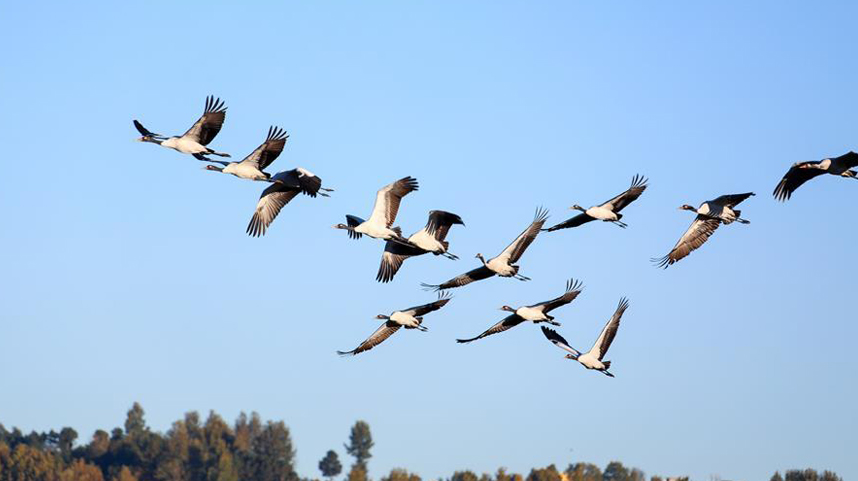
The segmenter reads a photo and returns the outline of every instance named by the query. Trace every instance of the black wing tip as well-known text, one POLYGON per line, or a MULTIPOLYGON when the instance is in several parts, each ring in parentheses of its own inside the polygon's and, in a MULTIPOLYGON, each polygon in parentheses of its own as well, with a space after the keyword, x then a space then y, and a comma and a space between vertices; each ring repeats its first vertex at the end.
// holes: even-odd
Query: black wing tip
POLYGON ((622 296, 618 303, 617 310, 620 311, 625 311, 629 306, 630 305, 628 297, 622 296))
POLYGON ((460 344, 466 344, 472 342, 478 338, 472 338, 470 339, 456 339, 456 342, 460 344))
POLYGON ((658 268, 666 269, 675 262, 670 258, 669 254, 661 258, 651 258, 650 261, 658 268))
POLYGON ((352 356, 356 355, 356 354, 355 350, 349 351, 342 351, 336 350, 337 354, 342 357, 352 356))
POLYGON ((773 192, 775 199, 781 202, 784 202, 790 199, 792 193, 785 188, 785 183, 783 179, 776 187, 773 192))
POLYGON ((584 287, 582 280, 578 280, 571 278, 567 281, 566 288, 566 292, 577 291, 582 291, 584 287))
POLYGON ((541 330, 547 339, 551 340, 557 336, 557 332, 553 329, 549 328, 545 326, 541 326, 541 330))
POLYGON ((632 180, 630 188, 643 188, 645 189, 648 185, 649 179, 644 176, 640 174, 635 174, 632 180))
POLYGON ((438 290, 438 301, 447 301, 452 300, 453 296, 451 292, 447 290, 438 290))
POLYGON ((549 212, 548 209, 542 206, 538 206, 535 213, 534 220, 535 223, 541 222, 545 222, 547 220, 549 212))
POLYGON ((426 291, 433 291, 438 292, 443 290, 441 286, 442 285, 433 285, 425 283, 421 283, 420 285, 423 290, 426 291))
POLYGON ((269 127, 268 134, 265 141, 280 140, 288 139, 289 136, 285 130, 278 126, 274 125, 269 127))
POLYGON ((224 102, 218 96, 217 99, 214 95, 210 95, 206 97, 206 103, 204 113, 216 113, 225 111, 228 108, 224 106, 224 102))

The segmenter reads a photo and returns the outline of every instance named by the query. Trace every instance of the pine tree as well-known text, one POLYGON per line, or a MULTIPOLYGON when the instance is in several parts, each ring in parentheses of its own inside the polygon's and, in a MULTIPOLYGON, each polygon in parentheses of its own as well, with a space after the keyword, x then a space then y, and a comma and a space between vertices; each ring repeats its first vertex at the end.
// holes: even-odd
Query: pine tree
POLYGON ((342 472, 342 465, 339 460, 337 453, 330 449, 325 456, 319 462, 318 466, 323 476, 331 480, 342 472))
POLYGON ((359 419, 351 429, 349 440, 349 444, 345 446, 347 453, 355 458, 355 465, 363 469, 365 475, 367 471, 367 462, 372 456, 370 451, 374 444, 372 438, 369 426, 366 422, 359 419))

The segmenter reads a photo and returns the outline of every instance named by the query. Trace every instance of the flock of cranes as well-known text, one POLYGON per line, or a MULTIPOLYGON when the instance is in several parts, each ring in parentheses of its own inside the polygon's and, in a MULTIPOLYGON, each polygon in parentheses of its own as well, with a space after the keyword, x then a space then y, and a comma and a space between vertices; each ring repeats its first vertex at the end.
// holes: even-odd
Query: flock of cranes
MULTIPOLYGON (((142 136, 138 140, 166 147, 208 163, 204 169, 269 184, 262 192, 246 231, 249 236, 263 236, 284 206, 299 194, 328 197, 332 189, 322 187, 322 179, 301 167, 272 174, 266 171, 282 152, 289 137, 283 129, 273 126, 269 128, 265 141, 238 163, 214 159, 209 156, 232 157, 208 147, 222 128, 226 113, 224 101, 209 95, 202 115, 183 135, 170 137, 148 131, 137 119, 132 122, 142 136)), ((480 266, 439 284, 421 284, 425 289, 439 291, 435 302, 376 316, 385 323, 352 351, 336 351, 341 355, 355 355, 371 349, 386 340, 401 328, 426 331, 422 317, 443 307, 452 299, 448 290, 496 276, 526 281, 531 279, 520 273, 519 260, 540 233, 578 227, 596 219, 626 228, 621 211, 641 196, 647 188, 647 178, 635 174, 628 189, 605 202, 586 209, 576 204, 570 207, 582 213, 551 227, 544 228, 549 211, 539 207, 532 222, 498 255, 488 260, 477 252, 480 266)), ((456 261, 458 257, 450 252, 447 236, 453 225, 464 225, 462 218, 454 213, 438 210, 430 210, 425 227, 406 238, 395 223, 403 198, 418 189, 418 180, 408 175, 377 190, 373 209, 367 221, 354 215, 346 215, 346 223, 335 224, 333 228, 345 230, 350 238, 359 239, 365 236, 385 241, 376 281, 384 283, 391 282, 407 259, 429 253, 456 261)), ((727 194, 702 203, 696 208, 686 203, 679 208, 696 213, 694 220, 667 255, 651 260, 657 267, 666 268, 686 257, 705 243, 720 226, 733 223, 750 224, 736 207, 755 193, 727 194)), ((785 201, 804 183, 825 173, 858 180, 858 153, 849 152, 838 157, 794 163, 772 192, 776 200, 785 201)), ((503 332, 527 321, 561 326, 551 312, 574 301, 582 291, 582 282, 570 279, 563 294, 551 300, 516 308, 505 305, 500 310, 512 313, 472 339, 458 339, 457 343, 469 343, 503 332)), ((541 330, 548 341, 568 352, 566 358, 578 361, 584 367, 613 377, 609 370, 611 363, 604 358, 618 330, 621 319, 630 302, 623 297, 591 349, 584 353, 577 351, 555 330, 542 325, 541 330)))

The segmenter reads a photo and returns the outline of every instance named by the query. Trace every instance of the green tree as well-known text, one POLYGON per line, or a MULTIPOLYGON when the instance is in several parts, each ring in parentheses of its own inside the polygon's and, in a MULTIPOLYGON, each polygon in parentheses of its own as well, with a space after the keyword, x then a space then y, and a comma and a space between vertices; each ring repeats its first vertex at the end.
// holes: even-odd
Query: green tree
POLYGON ((459 471, 454 472, 454 473, 450 479, 450 481, 478 481, 477 475, 473 472, 469 470, 459 471))
POLYGON ((69 427, 65 427, 59 432, 58 447, 61 455, 65 463, 69 463, 71 460, 71 456, 74 443, 78 436, 78 433, 73 429, 69 427))
POLYGON ((411 473, 404 469, 400 468, 395 468, 390 471, 389 476, 383 476, 380 481, 421 481, 421 478, 417 474, 411 473))
POLYGON ((603 481, 630 481, 630 474, 628 469, 619 461, 611 461, 606 467, 603 473, 603 481))
POLYGON ((781 475, 777 470, 772 476, 770 479, 770 481, 784 481, 782 476, 781 475))
POLYGON ((349 444, 345 446, 347 453, 355 458, 355 465, 361 467, 365 472, 368 471, 367 466, 367 462, 371 457, 370 451, 374 444, 371 434, 369 426, 365 421, 359 420, 355 424, 351 429, 349 440, 349 444))
POLYGON ((249 467, 250 476, 242 476, 242 479, 252 479, 262 481, 297 481, 298 477, 294 470, 294 458, 295 454, 288 429, 282 421, 276 423, 269 421, 260 434, 251 440, 251 453, 249 467))
POLYGON ((323 458, 319 462, 318 466, 323 476, 331 480, 342 472, 342 465, 336 452, 330 449, 323 458))
POLYGON ((527 476, 526 481, 561 481, 561 476, 554 464, 552 464, 546 468, 532 469, 529 475, 527 476))
POLYGON ((570 464, 565 471, 569 481, 602 481, 602 470, 597 466, 590 463, 580 463, 570 464))
POLYGON ((140 434, 146 430, 146 426, 144 416, 144 411, 142 407, 139 403, 135 402, 132 407, 127 413, 126 421, 124 425, 125 429, 125 434, 129 436, 136 434, 140 434))

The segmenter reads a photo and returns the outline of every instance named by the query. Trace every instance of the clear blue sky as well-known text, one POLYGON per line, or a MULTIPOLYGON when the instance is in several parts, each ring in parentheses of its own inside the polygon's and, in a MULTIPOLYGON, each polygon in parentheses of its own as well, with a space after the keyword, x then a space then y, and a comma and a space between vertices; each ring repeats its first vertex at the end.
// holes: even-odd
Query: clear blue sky
POLYGON ((0 422, 30 431, 73 426, 85 442, 95 429, 120 425, 131 403, 141 401, 151 427, 164 431, 187 410, 216 411, 231 421, 242 409, 287 422, 297 446, 300 475, 317 476, 317 461, 330 447, 340 450, 355 419, 368 420, 376 442, 370 467, 373 478, 401 465, 432 479, 466 467, 479 472, 588 461, 602 465, 615 458, 653 474, 759 480, 779 469, 810 466, 835 470, 847 480, 858 477, 853 450, 858 437, 854 292, 857 183, 833 178, 815 179, 782 206, 770 193, 790 164, 858 149, 855 22, 858 7, 842 2, 720 2, 709 4, 621 2, 388 2, 228 5, 224 2, 8 3, 0 8, 0 40, 5 45, 0 83, 0 132, 5 170, 0 177, 0 327, 0 422), (273 123, 292 134, 273 170, 304 166, 337 190, 331 199, 298 198, 281 213, 266 238, 252 239, 243 233, 263 185, 203 171, 199 162, 169 150, 135 142, 134 117, 156 132, 179 135, 197 118, 210 92, 228 102, 226 125, 212 146, 240 158, 257 146, 273 123), (568 217, 570 204, 596 204, 625 189, 635 172, 649 176, 652 187, 626 211, 627 230, 601 224, 540 236, 521 261, 529 283, 497 278, 459 289, 446 309, 427 318, 428 333, 404 331, 368 354, 342 360, 334 350, 352 348, 378 326, 372 316, 432 300, 417 284, 439 282, 478 265, 473 254, 495 255, 529 223, 537 204, 551 209, 553 223, 568 217), (432 208, 457 212, 468 225, 449 235, 459 262, 430 257, 409 261, 390 286, 374 282, 382 244, 368 238, 356 243, 329 227, 348 213, 369 215, 376 188, 408 174, 420 179, 420 191, 405 199, 398 222, 407 233, 419 229, 432 208), (456 345, 454 338, 477 334, 503 316, 497 307, 538 302, 561 292, 567 277, 582 279, 587 287, 575 303, 558 312, 562 332, 575 346, 587 349, 623 294, 632 300, 610 354, 617 378, 609 379, 563 359, 532 324, 469 346, 456 345), (692 219, 677 206, 746 190, 759 193, 741 206, 751 224, 723 227, 704 247, 665 272, 647 261, 665 254, 692 219))

